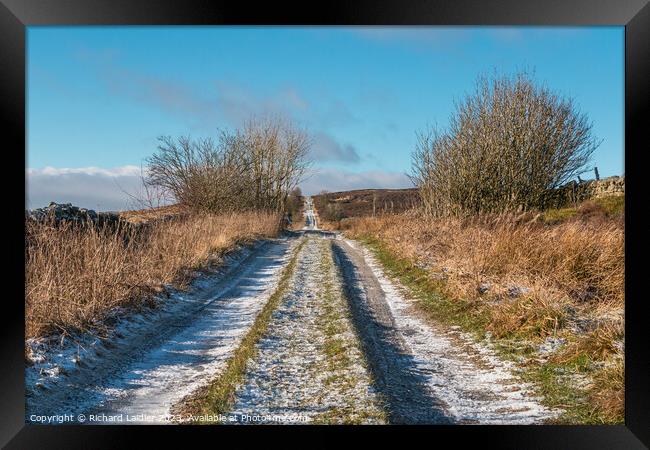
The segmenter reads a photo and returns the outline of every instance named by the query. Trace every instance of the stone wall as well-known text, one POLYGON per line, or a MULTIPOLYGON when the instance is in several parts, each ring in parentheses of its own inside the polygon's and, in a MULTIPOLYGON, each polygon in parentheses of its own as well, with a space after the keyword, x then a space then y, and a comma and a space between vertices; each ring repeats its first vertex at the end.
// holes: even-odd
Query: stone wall
POLYGON ((102 226, 105 225, 117 225, 121 220, 119 214, 108 212, 97 212, 93 210, 74 206, 70 203, 62 204, 58 204, 52 201, 49 206, 32 210, 26 210, 26 219, 41 222, 49 221, 54 223, 58 223, 63 221, 81 224, 84 223, 91 223, 102 226))
POLYGON ((614 176, 599 180, 592 180, 580 182, 575 181, 567 184, 564 186, 549 193, 547 203, 548 207, 552 207, 559 208, 573 205, 592 198, 621 195, 625 195, 625 180, 624 176, 614 176))
POLYGON ((156 223, 182 219, 186 214, 169 214, 144 221, 134 222, 130 221, 118 213, 112 212, 97 212, 93 210, 74 206, 70 203, 62 204, 51 202, 49 206, 32 210, 25 210, 26 222, 34 222, 47 223, 48 225, 56 227, 63 224, 71 224, 74 226, 93 226, 118 232, 123 235, 126 241, 137 235, 142 235, 149 232, 156 223))
POLYGON ((617 195, 624 195, 625 191, 625 180, 624 176, 614 176, 598 181, 592 181, 590 190, 592 197, 599 197, 617 195))

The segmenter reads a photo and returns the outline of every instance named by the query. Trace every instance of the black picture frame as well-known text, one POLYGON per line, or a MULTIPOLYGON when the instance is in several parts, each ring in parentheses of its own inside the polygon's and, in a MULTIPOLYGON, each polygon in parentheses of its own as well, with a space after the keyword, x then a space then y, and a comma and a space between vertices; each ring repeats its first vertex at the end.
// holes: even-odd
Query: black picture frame
MULTIPOLYGON (((12 287, 4 299, 4 325, 0 330, 2 340, 0 397, 3 411, 0 427, 0 443, 7 448, 118 448, 135 446, 143 434, 151 434, 152 426, 60 426, 26 425, 24 421, 24 303, 20 298, 24 282, 24 250, 18 236, 24 229, 25 173, 17 175, 25 166, 25 126, 26 110, 25 74, 26 27, 46 25, 167 25, 214 24, 298 25, 543 25, 548 26, 625 25, 625 163, 627 191, 626 200, 626 355, 625 426, 493 426, 335 427, 283 427, 281 433, 315 431, 321 435, 334 431, 353 432, 380 439, 397 431, 406 431, 412 439, 417 434, 431 445, 442 442, 439 438, 452 439, 455 445, 471 442, 484 447, 487 443, 498 448, 564 448, 577 449, 608 448, 624 449, 645 448, 650 445, 649 388, 648 329, 643 311, 643 289, 634 268, 643 268, 641 210, 635 200, 643 183, 641 155, 646 146, 650 52, 650 7, 647 0, 525 0, 412 0, 408 2, 396 0, 335 1, 295 4, 262 3, 155 0, 139 1, 117 0, 0 0, 0 108, 5 129, 2 152, 13 176, 3 176, 4 194, 11 194, 10 218, 4 219, 13 234, 3 244, 7 264, 5 282, 12 287)), ((181 433, 220 443, 224 433, 239 432, 229 427, 159 427, 153 429, 158 438, 168 439, 181 433)), ((266 433, 279 430, 274 427, 257 427, 256 432, 266 433)))

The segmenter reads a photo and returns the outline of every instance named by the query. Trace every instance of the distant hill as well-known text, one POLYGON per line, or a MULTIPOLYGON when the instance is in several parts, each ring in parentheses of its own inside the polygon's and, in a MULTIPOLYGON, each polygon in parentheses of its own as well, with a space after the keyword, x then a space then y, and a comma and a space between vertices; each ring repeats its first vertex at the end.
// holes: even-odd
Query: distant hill
POLYGON ((322 211, 330 204, 339 204, 344 217, 348 217, 369 216, 373 214, 373 203, 375 214, 378 215, 389 213, 399 213, 419 205, 420 201, 417 188, 410 188, 408 189, 367 189, 337 192, 325 193, 312 196, 317 210, 322 211))

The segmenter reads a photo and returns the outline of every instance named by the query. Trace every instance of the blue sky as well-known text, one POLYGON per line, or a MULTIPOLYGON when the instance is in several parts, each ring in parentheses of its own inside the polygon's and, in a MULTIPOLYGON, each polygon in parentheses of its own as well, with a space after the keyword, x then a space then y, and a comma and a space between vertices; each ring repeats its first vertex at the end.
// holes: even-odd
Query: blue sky
POLYGON ((127 208, 125 192, 137 190, 136 173, 146 157, 154 152, 158 135, 214 136, 218 128, 235 128, 252 114, 274 113, 288 116, 313 134, 315 171, 302 185, 307 193, 354 188, 408 186, 409 157, 415 143, 415 132, 431 124, 446 125, 455 101, 471 90, 477 76, 495 71, 508 74, 523 69, 534 71, 536 79, 562 94, 573 97, 593 123, 595 136, 604 140, 592 159, 602 176, 623 174, 624 120, 624 29, 620 27, 561 28, 429 27, 30 27, 28 31, 27 86, 27 163, 29 207, 43 206, 51 200, 68 201, 99 209, 127 208))

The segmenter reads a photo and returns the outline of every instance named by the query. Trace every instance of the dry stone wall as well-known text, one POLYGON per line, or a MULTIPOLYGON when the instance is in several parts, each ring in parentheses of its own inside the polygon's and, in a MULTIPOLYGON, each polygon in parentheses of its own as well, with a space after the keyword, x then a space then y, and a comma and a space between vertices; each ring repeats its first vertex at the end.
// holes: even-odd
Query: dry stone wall
POLYGON ((567 184, 564 186, 548 193, 547 206, 556 208, 570 206, 592 198, 597 198, 609 196, 625 195, 625 180, 624 176, 614 176, 599 180, 592 180, 580 182, 575 181, 567 184))

